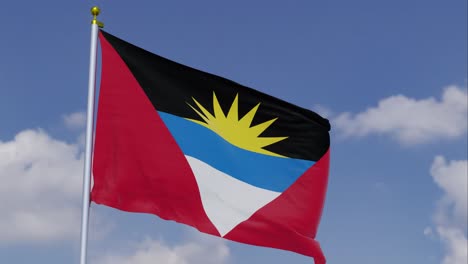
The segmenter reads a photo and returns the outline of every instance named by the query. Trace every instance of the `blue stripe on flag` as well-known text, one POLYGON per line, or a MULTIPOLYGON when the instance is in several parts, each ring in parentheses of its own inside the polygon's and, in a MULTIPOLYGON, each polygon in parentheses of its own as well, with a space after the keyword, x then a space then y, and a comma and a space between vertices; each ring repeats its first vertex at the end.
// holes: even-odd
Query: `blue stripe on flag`
POLYGON ((276 157, 257 153, 245 150, 231 144, 214 132, 196 123, 174 115, 162 112, 158 112, 185 155, 194 157, 227 174, 237 179, 257 187, 278 192, 282 192, 286 189, 293 183, 310 167, 315 163, 313 161, 276 157))

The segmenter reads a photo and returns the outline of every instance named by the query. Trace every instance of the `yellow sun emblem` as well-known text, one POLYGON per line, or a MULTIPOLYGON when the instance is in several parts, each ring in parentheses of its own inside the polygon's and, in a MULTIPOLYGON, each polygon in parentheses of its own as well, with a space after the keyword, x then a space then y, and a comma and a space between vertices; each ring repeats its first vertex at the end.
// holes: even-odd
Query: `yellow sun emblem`
POLYGON ((286 157, 262 148, 283 140, 289 137, 260 137, 260 134, 266 130, 269 126, 277 120, 277 118, 275 118, 260 124, 251 127, 251 124, 256 113, 261 103, 259 103, 240 119, 238 116, 238 93, 236 96, 226 116, 225 115, 214 92, 213 93, 213 104, 214 116, 194 98, 192 98, 193 100, 200 110, 197 110, 195 107, 188 103, 188 104, 205 122, 193 119, 187 119, 203 126, 211 130, 232 144, 240 148, 263 154, 280 157, 286 157))

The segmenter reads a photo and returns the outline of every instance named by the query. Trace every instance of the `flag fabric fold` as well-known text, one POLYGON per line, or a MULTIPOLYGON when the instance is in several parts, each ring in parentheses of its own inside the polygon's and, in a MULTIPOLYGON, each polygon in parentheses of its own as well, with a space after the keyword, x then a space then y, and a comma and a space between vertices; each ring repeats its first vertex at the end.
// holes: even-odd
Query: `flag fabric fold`
POLYGON ((223 78, 188 67, 153 54, 101 30, 102 67, 95 140, 93 168, 94 184, 91 195, 92 201, 125 211, 147 213, 192 226, 202 232, 243 243, 287 250, 313 257, 317 264, 326 263, 320 245, 315 239, 325 199, 329 167, 329 122, 315 113, 223 78))

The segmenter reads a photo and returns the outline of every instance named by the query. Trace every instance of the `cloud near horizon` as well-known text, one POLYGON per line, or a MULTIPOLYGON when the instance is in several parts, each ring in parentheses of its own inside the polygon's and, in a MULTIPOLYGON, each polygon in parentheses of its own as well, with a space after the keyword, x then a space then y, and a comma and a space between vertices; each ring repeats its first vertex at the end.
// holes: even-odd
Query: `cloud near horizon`
POLYGON ((161 241, 148 239, 134 245, 131 252, 124 253, 117 251, 108 253, 92 262, 92 264, 151 264, 155 263, 174 264, 225 264, 229 263, 229 259, 230 253, 229 249, 221 239, 213 238, 203 238, 197 235, 198 238, 192 239, 174 246, 170 246, 161 241))
POLYGON ((362 112, 354 114, 348 112, 340 114, 331 121, 343 137, 360 137, 372 134, 382 134, 389 135, 402 143, 407 145, 418 144, 435 141, 441 139, 451 139, 458 138, 466 134, 468 123, 467 115, 468 107, 468 102, 467 89, 453 85, 445 88, 443 92, 440 101, 432 97, 420 100, 407 97, 403 95, 396 95, 380 100, 377 106, 368 108, 362 112))
POLYGON ((466 234, 467 232, 468 189, 468 160, 448 161, 442 156, 436 156, 431 167, 430 172, 435 183, 445 192, 436 205, 436 209, 434 215, 435 229, 439 238, 445 246, 445 255, 442 264, 464 264, 468 263, 468 242, 466 234))
POLYGON ((86 125, 86 113, 81 111, 80 112, 76 112, 68 114, 62 116, 64 124, 67 128, 75 130, 79 129, 80 130, 84 129, 86 125))
POLYGON ((81 216, 80 203, 83 167, 83 159, 82 154, 77 144, 71 144, 52 138, 45 132, 41 130, 25 130, 18 133, 13 140, 4 142, 0 141, 0 179, 2 183, 0 187, 0 210, 2 214, 0 218, 0 243, 39 242, 67 239, 78 236, 81 216))

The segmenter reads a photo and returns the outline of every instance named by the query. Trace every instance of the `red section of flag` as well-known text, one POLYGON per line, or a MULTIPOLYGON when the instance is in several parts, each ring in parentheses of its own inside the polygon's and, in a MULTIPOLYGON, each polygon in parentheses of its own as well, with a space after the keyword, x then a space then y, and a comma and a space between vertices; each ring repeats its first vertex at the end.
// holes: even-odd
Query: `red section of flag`
POLYGON ((92 201, 126 211, 149 213, 155 214, 164 219, 177 221, 194 227, 203 232, 215 235, 220 235, 206 215, 202 205, 200 196, 195 178, 182 152, 154 108, 125 64, 117 53, 101 35, 101 46, 104 65, 102 72, 93 166, 94 184, 91 196, 92 201))
POLYGON ((223 238, 245 243, 293 251, 308 256, 314 257, 316 264, 325 264, 325 258, 320 247, 319 243, 314 240, 316 234, 322 211, 325 198, 328 180, 329 164, 329 151, 292 185, 277 198, 262 208, 247 220, 240 224, 227 234, 223 238))
MULTIPOLYGON (((100 35, 103 66, 102 72, 93 167, 94 184, 91 196, 94 202, 130 212, 152 213, 166 220, 172 220, 192 226, 205 233, 219 236, 218 232, 205 213, 196 181, 191 169, 185 157, 144 92, 124 62, 105 38, 100 35)), ((287 250, 313 257, 316 264, 325 264, 325 259, 318 243, 314 240, 322 211, 327 184, 329 165, 329 151, 292 185, 277 198, 259 210, 247 220, 241 223, 224 237, 231 240, 249 244, 287 250)))

